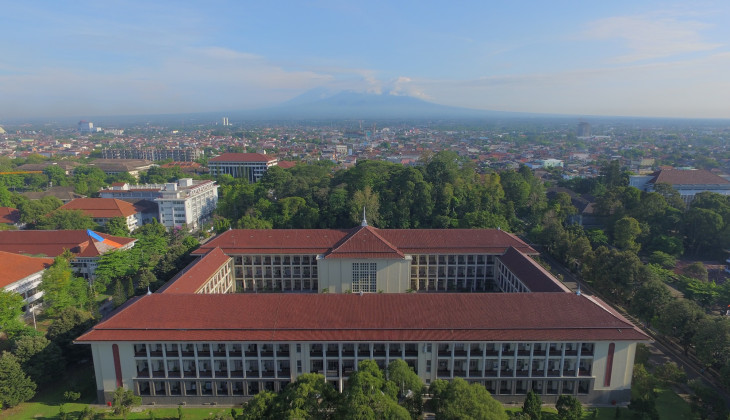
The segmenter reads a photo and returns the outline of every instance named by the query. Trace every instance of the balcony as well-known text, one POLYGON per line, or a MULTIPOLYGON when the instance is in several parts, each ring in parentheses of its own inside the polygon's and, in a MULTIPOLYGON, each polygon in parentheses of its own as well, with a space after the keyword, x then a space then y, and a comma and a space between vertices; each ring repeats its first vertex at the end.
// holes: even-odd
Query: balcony
POLYGON ((482 377, 482 373, 480 369, 476 368, 469 370, 468 377, 472 378, 475 377, 482 377))
POLYGON ((488 377, 497 377, 498 375, 498 370, 496 369, 489 369, 485 370, 485 376, 488 377))
POLYGON ((246 373, 246 377, 251 378, 256 378, 260 377, 259 373, 260 372, 256 369, 252 370, 247 370, 246 373))
POLYGON ((148 369, 144 369, 142 370, 138 370, 137 375, 138 378, 148 378, 150 373, 148 369))
POLYGON ((586 369, 582 368, 580 369, 579 370, 579 376, 591 376, 591 369, 589 368, 586 369))
POLYGON ((581 355, 584 356, 592 356, 594 352, 594 348, 593 344, 582 344, 581 349, 581 355))
POLYGON ((501 369, 500 372, 500 377, 513 377, 514 371, 513 369, 501 369))
POLYGON ((437 371, 437 376, 440 378, 449 378, 451 377, 451 373, 450 370, 446 369, 440 369, 438 370, 437 371))
POLYGON ((275 377, 275 371, 273 370, 262 370, 261 373, 261 377, 266 378, 271 378, 275 377))
POLYGON ((242 369, 238 369, 240 370, 233 370, 230 372, 230 376, 233 378, 242 378, 244 373, 242 369))
POLYGON ((457 370, 455 369, 453 373, 454 377, 466 377, 467 373, 467 371, 463 369, 459 369, 457 370))
POLYGON ((212 376, 212 371, 210 370, 200 370, 199 373, 199 377, 204 378, 211 378, 212 376))
POLYGON ((548 370, 547 372, 547 376, 550 377, 560 377, 561 375, 561 371, 559 370, 548 370))
POLYGON ((163 378, 165 377, 165 373, 164 369, 162 370, 153 370, 152 372, 152 376, 155 377, 159 378, 163 378))
POLYGON ((523 368, 516 371, 516 376, 519 377, 528 377, 529 375, 529 371, 527 368, 523 368))
POLYGON ((563 372, 563 376, 570 377, 572 377, 576 375, 576 370, 574 369, 564 369, 563 372))
POLYGON ((289 378, 291 375, 291 370, 289 369, 281 369, 277 371, 277 377, 282 378, 289 378))

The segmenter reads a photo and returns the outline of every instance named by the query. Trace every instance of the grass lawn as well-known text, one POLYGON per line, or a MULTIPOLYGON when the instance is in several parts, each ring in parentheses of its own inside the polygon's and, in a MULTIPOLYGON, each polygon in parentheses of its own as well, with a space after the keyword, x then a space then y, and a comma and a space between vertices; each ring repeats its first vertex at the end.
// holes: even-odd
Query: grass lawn
POLYGON ((666 419, 670 420, 677 419, 684 419, 692 417, 690 404, 683 399, 673 391, 668 389, 657 389, 657 397, 656 404, 657 410, 661 419, 666 419))

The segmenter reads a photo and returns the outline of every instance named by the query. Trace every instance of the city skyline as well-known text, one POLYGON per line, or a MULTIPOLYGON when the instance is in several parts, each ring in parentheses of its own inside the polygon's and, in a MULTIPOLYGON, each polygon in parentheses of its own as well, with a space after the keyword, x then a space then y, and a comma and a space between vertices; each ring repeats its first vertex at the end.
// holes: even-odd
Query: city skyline
POLYGON ((7 42, 0 46, 0 121, 33 116, 62 117, 182 113, 256 109, 277 105, 313 89, 325 92, 349 91, 411 96, 442 105, 485 110, 555 114, 696 118, 730 118, 730 83, 725 75, 730 68, 729 29, 723 24, 730 16, 730 6, 716 0, 686 5, 658 0, 638 3, 623 1, 588 5, 578 2, 462 3, 446 8, 434 2, 332 2, 240 3, 224 1, 204 3, 163 1, 151 3, 135 2, 12 3, 6 6, 7 22, 0 28, 7 42))

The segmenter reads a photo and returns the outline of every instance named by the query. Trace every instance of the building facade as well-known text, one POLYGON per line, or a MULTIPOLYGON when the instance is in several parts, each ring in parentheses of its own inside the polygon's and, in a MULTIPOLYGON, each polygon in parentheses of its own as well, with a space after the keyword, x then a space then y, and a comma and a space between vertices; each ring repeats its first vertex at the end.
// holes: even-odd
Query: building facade
POLYGON ((202 150, 194 147, 184 148, 161 148, 148 147, 144 148, 127 148, 121 149, 115 148, 102 150, 102 157, 105 159, 143 159, 151 161, 158 161, 170 159, 174 161, 187 162, 191 162, 201 158, 204 155, 202 150))
POLYGON ((348 293, 373 292, 400 293, 408 291, 421 292, 483 292, 546 291, 563 292, 568 289, 526 255, 536 255, 535 250, 515 236, 497 229, 430 230, 426 229, 396 230, 379 229, 366 225, 347 230, 306 229, 268 230, 231 230, 220 235, 193 253, 201 255, 218 246, 233 259, 236 290, 242 292, 257 292, 278 291, 348 293), (514 271, 523 271, 528 267, 533 267, 521 289, 516 290, 502 279, 508 271, 495 269, 501 258, 501 267, 512 267, 514 271), (505 256, 509 248, 514 250, 505 256))
POLYGON ((404 359, 427 384, 435 380, 459 377, 484 386, 502 402, 520 401, 530 389, 542 395, 543 401, 554 401, 560 393, 574 395, 585 403, 604 404, 629 402, 635 344, 649 338, 598 299, 566 293, 492 294, 488 293, 386 294, 228 294, 206 295, 161 293, 141 297, 75 341, 79 344, 91 344, 100 401, 109 401, 117 386, 124 386, 142 396, 144 403, 177 404, 184 402, 238 404, 263 390, 279 391, 303 373, 320 373, 337 389, 341 391, 360 360, 373 360, 382 368, 395 359, 404 359))
POLYGON ((221 155, 211 158, 208 163, 210 174, 214 176, 220 176, 225 174, 233 176, 235 178, 244 178, 253 183, 258 181, 264 174, 268 168, 277 165, 278 161, 276 157, 264 154, 254 153, 225 153, 221 155))
POLYGON ((61 206, 58 210, 77 210, 90 217, 97 225, 104 226, 113 218, 121 218, 125 220, 128 231, 132 232, 141 226, 141 216, 139 210, 134 205, 124 201, 112 198, 77 198, 61 206))

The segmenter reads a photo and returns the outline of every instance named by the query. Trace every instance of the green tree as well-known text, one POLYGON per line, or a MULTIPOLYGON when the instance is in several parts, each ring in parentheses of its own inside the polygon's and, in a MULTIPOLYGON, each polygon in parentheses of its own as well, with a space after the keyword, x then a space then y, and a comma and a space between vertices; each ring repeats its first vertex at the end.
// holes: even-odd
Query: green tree
POLYGON ((618 220, 614 225, 613 235, 614 237, 614 243, 619 249, 631 251, 635 253, 639 251, 640 245, 635 242, 641 232, 641 229, 638 221, 631 217, 626 216, 618 220))
POLYGON ((279 394, 274 399, 269 418, 290 419, 296 418, 303 419, 320 419, 324 420, 334 418, 333 413, 339 399, 339 394, 335 388, 326 381, 323 375, 310 373, 299 376, 295 382, 290 384, 279 394))
POLYGON ((124 237, 128 237, 130 232, 127 223, 126 219, 122 217, 114 217, 109 219, 104 227, 104 231, 110 235, 124 237))
POLYGON ((702 262, 697 261, 690 264, 683 269, 683 273, 685 275, 704 282, 708 282, 708 272, 706 268, 702 262))
POLYGON ((419 418, 423 411, 423 401, 424 385, 422 380, 406 362, 400 359, 395 359, 387 366, 387 379, 395 384, 398 388, 398 397, 402 400, 401 404, 407 409, 413 419, 419 418))
POLYGON ((89 229, 95 228, 96 224, 91 217, 80 210, 56 210, 48 216, 37 222, 36 227, 37 229, 46 230, 66 230, 89 229))
POLYGON ((671 293, 665 284, 660 279, 652 278, 642 284, 637 290, 631 300, 630 307, 631 312, 647 323, 651 322, 662 310, 665 305, 669 303, 672 299, 671 293))
POLYGON ((432 395, 432 404, 437 420, 481 419, 490 420, 506 420, 508 417, 502 405, 492 397, 484 387, 478 384, 469 384, 461 378, 455 378, 451 381, 435 380, 429 389, 432 395))
POLYGON ((23 313, 23 309, 25 302, 21 295, 15 292, 0 289, 0 331, 4 332, 11 339, 21 331, 26 325, 21 321, 20 317, 23 313))
POLYGON ((51 196, 46 196, 39 200, 31 200, 25 201, 19 204, 18 209, 20 213, 20 218, 21 222, 30 224, 34 226, 45 218, 47 214, 55 210, 63 204, 58 198, 51 196))
POLYGON ((663 385, 667 387, 675 385, 679 383, 685 383, 687 380, 687 376, 683 368, 679 367, 676 363, 671 361, 658 365, 655 369, 655 377, 663 383, 663 385))
POLYGON ((348 381, 348 385, 343 394, 343 403, 338 406, 333 418, 358 418, 367 419, 384 418, 406 420, 412 418, 406 409, 399 406, 396 399, 398 390, 396 384, 386 382, 382 372, 373 360, 364 360, 359 363, 358 370, 352 373, 348 381))
POLYGON ((35 394, 36 384, 24 373, 20 364, 15 356, 8 352, 3 352, 0 358, 0 407, 5 408, 13 407, 32 398, 35 394))
POLYGON ((522 408, 522 412, 528 415, 531 420, 540 420, 542 417, 542 402, 539 396, 531 389, 526 396, 522 408))
POLYGON ((569 395, 560 395, 556 402, 556 409, 558 413, 558 418, 561 420, 581 420, 583 413, 583 408, 579 400, 573 396, 569 395))
POLYGON ((363 208, 365 211, 366 218, 369 224, 377 226, 379 223, 379 211, 380 207, 378 194, 372 191, 373 190, 367 185, 363 190, 359 190, 355 192, 352 199, 352 203, 350 211, 350 218, 352 222, 358 223, 362 221, 363 213, 363 208))
POLYGON ((125 389, 122 387, 118 387, 113 394, 112 408, 114 415, 122 415, 125 420, 128 414, 133 406, 141 405, 141 397, 134 395, 133 391, 125 389))
POLYGON ((712 366, 716 368, 720 368, 730 361, 730 355, 727 350, 730 350, 730 320, 726 317, 706 317, 700 320, 695 333, 692 339, 698 359, 707 366, 712 366))
POLYGON ((74 362, 88 357, 90 350, 87 346, 82 346, 74 345, 73 341, 83 333, 92 327, 95 322, 90 312, 85 311, 72 307, 68 307, 59 311, 50 324, 46 333, 46 337, 55 343, 60 347, 67 362, 74 362))
POLYGON ((41 385, 46 384, 55 380, 63 373, 65 364, 60 347, 43 336, 37 335, 25 335, 13 340, 12 353, 16 356, 24 371, 36 384, 41 385))
POLYGON ((701 321, 705 315, 702 309, 694 302, 684 299, 676 299, 667 304, 660 312, 655 323, 657 330, 663 334, 677 339, 680 344, 683 348, 686 356, 692 343, 701 321))
POLYGON ((243 404, 243 412, 239 419, 240 420, 264 420, 269 419, 276 395, 275 393, 268 391, 258 392, 254 397, 243 404))
POLYGON ((723 242, 723 232, 724 224, 722 216, 714 211, 702 208, 692 208, 686 212, 684 219, 684 230, 686 237, 686 248, 688 252, 697 255, 703 250, 712 250, 716 247, 722 248, 723 242))
POLYGON ((63 255, 55 257, 53 264, 43 273, 40 288, 44 293, 43 299, 46 313, 51 316, 55 316, 63 309, 69 307, 74 307, 80 309, 88 309, 90 299, 87 281, 82 278, 74 277, 70 262, 63 255))
POLYGON ((655 251, 651 253, 648 259, 651 264, 655 264, 660 266, 666 269, 673 269, 676 265, 677 261, 675 257, 671 255, 661 251, 655 251))

